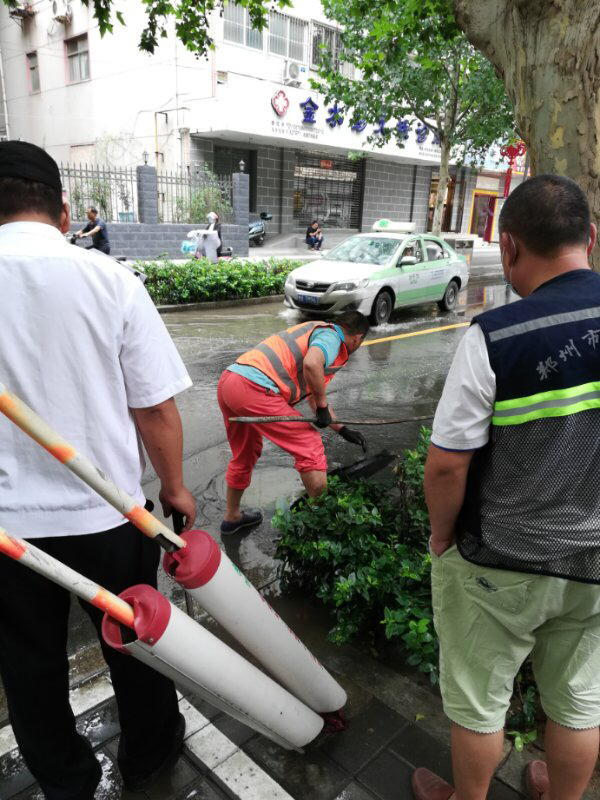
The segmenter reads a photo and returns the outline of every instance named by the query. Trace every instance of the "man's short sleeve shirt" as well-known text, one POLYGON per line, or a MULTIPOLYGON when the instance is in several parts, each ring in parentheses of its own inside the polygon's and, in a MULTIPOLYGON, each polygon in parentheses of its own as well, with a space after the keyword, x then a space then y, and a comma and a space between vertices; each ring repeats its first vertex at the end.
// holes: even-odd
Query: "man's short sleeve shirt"
POLYGON ((431 440, 433 444, 443 449, 460 451, 479 449, 487 443, 489 438, 489 428, 494 406, 496 383, 495 375, 490 365, 484 335, 479 325, 473 324, 460 342, 455 354, 434 418, 431 440))
MULTIPOLYGON (((149 407, 160 403, 192 385, 190 378, 161 319, 142 283, 115 261, 102 254, 70 246, 56 228, 39 223, 21 222, 0 226, 0 316, 4 322, 0 348, 0 380, 141 505, 144 501, 141 485, 144 462, 130 408, 149 407)), ((113 528, 123 523, 124 517, 4 417, 0 415, 0 520, 9 532, 25 538, 93 533, 113 528)))

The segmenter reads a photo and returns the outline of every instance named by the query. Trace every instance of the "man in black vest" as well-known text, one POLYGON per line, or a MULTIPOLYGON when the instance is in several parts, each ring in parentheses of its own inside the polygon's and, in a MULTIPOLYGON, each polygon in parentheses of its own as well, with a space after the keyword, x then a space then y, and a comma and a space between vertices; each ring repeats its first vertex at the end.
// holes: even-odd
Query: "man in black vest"
POLYGON ((507 199, 499 219, 501 257, 505 278, 522 300, 479 314, 458 347, 436 415, 425 473, 425 492, 431 520, 432 587, 435 623, 440 642, 440 680, 445 712, 452 722, 454 788, 426 769, 415 770, 412 787, 417 800, 484 800, 502 753, 504 724, 515 676, 530 655, 547 720, 545 742, 547 764, 535 760, 527 766, 526 779, 531 797, 540 800, 577 800, 585 791, 598 757, 600 714, 600 443, 600 278, 587 264, 597 236, 584 194, 572 180, 546 174, 522 183, 507 199))

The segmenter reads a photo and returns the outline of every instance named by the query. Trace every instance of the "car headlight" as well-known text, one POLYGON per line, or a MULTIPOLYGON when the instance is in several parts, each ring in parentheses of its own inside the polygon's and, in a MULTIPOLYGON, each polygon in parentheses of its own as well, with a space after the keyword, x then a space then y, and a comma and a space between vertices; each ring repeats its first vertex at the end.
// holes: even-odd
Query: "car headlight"
POLYGON ((295 279, 290 275, 289 274, 286 280, 285 285, 285 286, 289 288, 294 288, 295 286, 295 279))
POLYGON ((369 279, 361 279, 363 280, 350 281, 337 283, 332 287, 334 291, 335 290, 349 291, 366 287, 369 283, 369 279))

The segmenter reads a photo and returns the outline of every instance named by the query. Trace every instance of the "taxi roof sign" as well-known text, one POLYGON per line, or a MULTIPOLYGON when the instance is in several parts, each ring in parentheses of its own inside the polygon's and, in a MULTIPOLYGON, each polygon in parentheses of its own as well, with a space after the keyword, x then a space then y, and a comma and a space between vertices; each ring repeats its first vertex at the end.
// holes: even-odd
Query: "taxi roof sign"
POLYGON ((372 231, 379 232, 413 233, 415 229, 415 222, 397 222, 384 218, 375 221, 372 226, 372 231))

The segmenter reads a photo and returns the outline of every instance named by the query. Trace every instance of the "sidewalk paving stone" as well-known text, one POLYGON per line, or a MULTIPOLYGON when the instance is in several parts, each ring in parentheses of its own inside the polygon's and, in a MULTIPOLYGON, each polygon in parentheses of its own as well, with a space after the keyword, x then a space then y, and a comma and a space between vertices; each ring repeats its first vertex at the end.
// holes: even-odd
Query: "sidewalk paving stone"
POLYGON ((341 734, 335 734, 330 736, 321 748, 323 752, 328 753, 334 761, 351 774, 356 774, 387 744, 396 738, 399 732, 408 726, 408 721, 375 698, 371 698, 367 706, 354 716, 348 714, 348 728, 341 734))
POLYGON ((302 800, 333 800, 350 783, 350 777, 322 752, 318 748, 315 744, 305 750, 304 754, 286 750, 264 738, 258 737, 249 741, 244 750, 259 764, 284 788, 295 798, 302 798, 302 800))
POLYGON ((357 777, 357 781, 372 793, 380 800, 399 800, 399 798, 412 798, 412 793, 410 785, 410 780, 414 767, 409 765, 390 751, 386 749, 369 764, 357 777))
MULTIPOLYGON (((375 796, 355 782, 351 782, 334 800, 374 800, 375 796)), ((398 800, 405 800, 402 798, 398 797, 398 800)))
POLYGON ((391 752, 409 764, 429 769, 447 781, 452 782, 452 766, 450 749, 432 737, 416 724, 410 724, 404 728, 389 746, 391 752))

